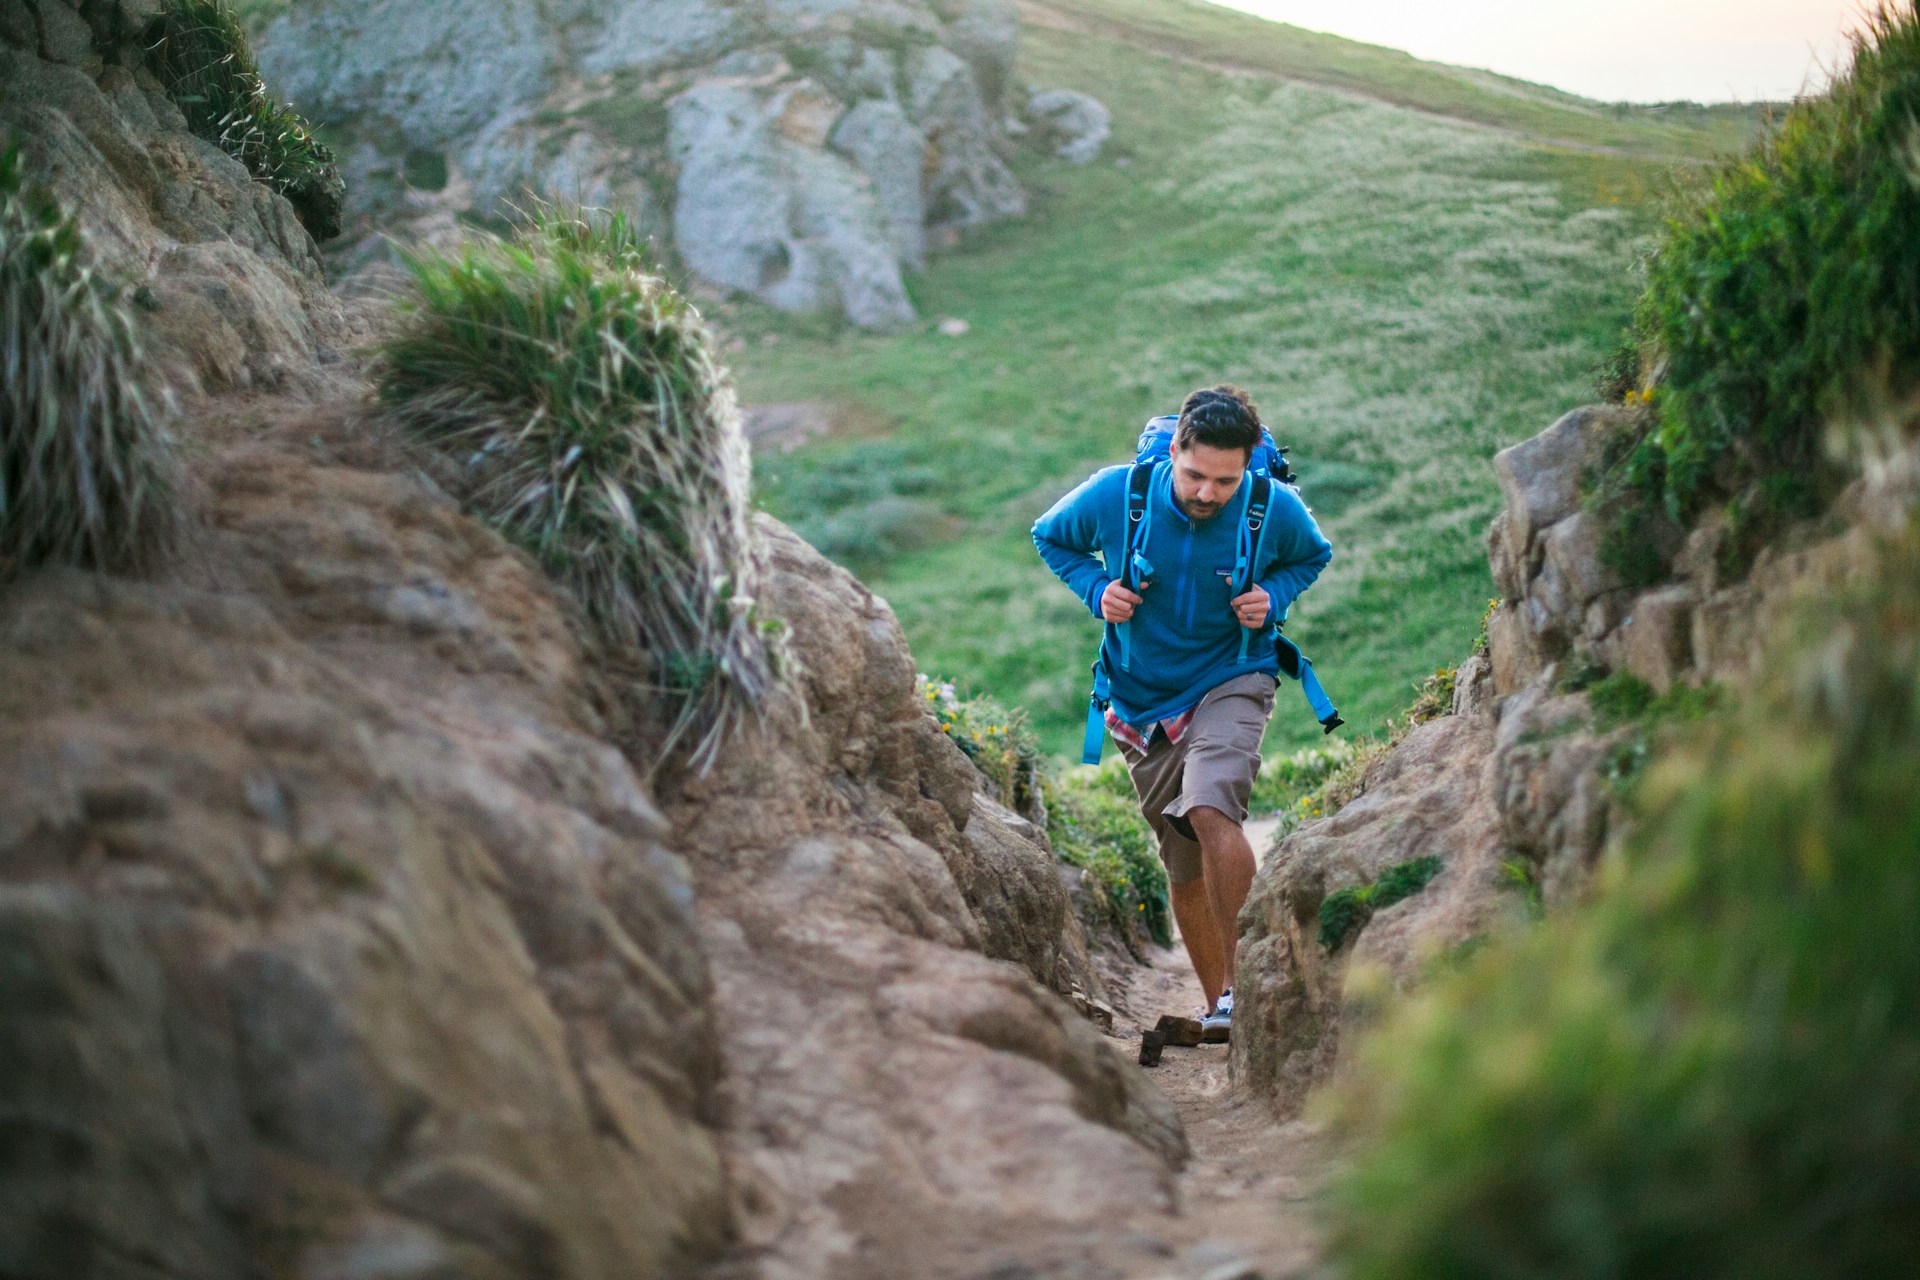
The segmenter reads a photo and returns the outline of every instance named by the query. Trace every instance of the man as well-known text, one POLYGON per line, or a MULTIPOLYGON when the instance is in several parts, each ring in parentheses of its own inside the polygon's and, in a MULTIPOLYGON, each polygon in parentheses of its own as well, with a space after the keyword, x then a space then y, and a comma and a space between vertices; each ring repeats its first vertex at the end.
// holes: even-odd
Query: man
POLYGON ((1134 563, 1139 591, 1129 590, 1117 569, 1126 558, 1129 465, 1104 469, 1061 500, 1034 525, 1031 536, 1048 566, 1107 626, 1100 654, 1112 689, 1106 725, 1121 748, 1144 816, 1154 831, 1171 886, 1172 910, 1205 997, 1206 1038, 1217 1043, 1229 1036, 1240 910, 1250 890, 1256 862, 1242 827, 1279 674, 1272 629, 1330 561, 1332 548, 1291 486, 1273 483, 1267 516, 1256 542, 1247 533, 1248 466, 1263 437, 1258 411, 1242 390, 1222 385, 1195 392, 1185 400, 1166 458, 1154 465, 1143 516, 1145 564, 1134 563), (1236 594, 1236 577, 1253 585, 1236 594))

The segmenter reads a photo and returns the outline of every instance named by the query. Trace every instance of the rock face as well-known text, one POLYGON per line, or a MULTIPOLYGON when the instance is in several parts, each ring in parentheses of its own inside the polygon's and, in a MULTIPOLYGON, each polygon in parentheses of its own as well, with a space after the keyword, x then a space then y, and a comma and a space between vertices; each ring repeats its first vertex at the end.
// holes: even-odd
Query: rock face
POLYGON ((1424 966, 1514 911, 1519 899, 1498 887, 1505 844, 1498 798, 1495 724, 1488 714, 1456 714, 1429 721, 1369 768, 1362 794, 1332 817, 1306 825, 1280 843, 1264 864, 1242 915, 1231 1060, 1235 1084, 1267 1099, 1284 1113, 1295 1113, 1335 1065, 1343 1021, 1354 1015, 1349 1003, 1417 983, 1424 966), (1443 869, 1425 890, 1376 913, 1357 936, 1330 953, 1320 940, 1320 908, 1331 893, 1373 884, 1389 868, 1431 855, 1443 859, 1443 869))
POLYGON ((317 249, 290 205, 218 148, 193 135, 147 63, 141 31, 158 7, 149 0, 101 0, 79 5, 62 0, 9 0, 0 6, 0 134, 20 146, 29 172, 50 186, 68 210, 77 212, 100 270, 115 283, 140 292, 151 343, 178 378, 193 378, 210 389, 234 386, 272 387, 334 357, 346 337, 339 311, 326 293, 317 249))
MULTIPOLYGON (((921 267, 930 235, 1022 214, 1027 197, 1006 165, 1024 96, 1012 84, 1019 23, 1011 0, 742 0, 485 0, 448 7, 380 0, 320 0, 296 6, 269 29, 260 56, 273 87, 347 142, 339 150, 350 188, 350 267, 386 254, 376 232, 427 235, 452 231, 451 214, 501 215, 529 193, 626 210, 703 281, 790 309, 839 308, 858 325, 885 326, 912 319, 901 272, 921 267)), ((1076 129, 1104 110, 1090 100, 1075 107, 1076 129)))
POLYGON ((742 1237, 773 1275, 899 1276, 906 1256, 991 1257, 994 1223, 1016 1218, 1082 1226, 1164 1205, 1185 1143, 1169 1104, 1063 1001, 1041 988, 1072 976, 1070 916, 1049 854, 1018 836, 1018 819, 975 794, 973 766, 943 737, 914 694, 913 666, 889 609, 838 568, 766 520, 767 590, 803 646, 808 717, 776 716, 765 744, 741 743, 709 778, 685 784, 666 804, 679 842, 689 850, 718 996, 743 1204, 742 1237))
POLYGON ((1263 867, 1243 915, 1232 1060, 1236 1083, 1291 1114, 1335 1067, 1342 1031, 1382 999, 1417 983, 1424 966, 1459 944, 1525 911, 1529 894, 1550 910, 1577 899, 1627 820, 1611 780, 1635 742, 1634 728, 1602 723, 1581 688, 1613 672, 1629 672, 1660 693, 1680 684, 1745 681, 1759 640, 1775 628, 1789 601, 1836 586, 1869 558, 1874 528, 1898 528, 1913 507, 1913 486, 1855 484, 1835 508, 1840 534, 1816 526, 1764 552, 1743 581, 1723 582, 1718 552, 1723 526, 1713 518, 1658 548, 1674 560, 1674 580, 1639 590, 1628 587, 1602 558, 1606 516, 1581 507, 1582 480, 1629 421, 1623 410, 1593 407, 1569 414, 1540 436, 1499 453, 1494 463, 1506 503, 1489 532, 1489 559, 1502 600, 1488 622, 1489 648, 1460 666, 1453 713, 1414 731, 1368 770, 1361 795, 1330 818, 1305 825, 1281 842, 1263 867), (1443 868, 1427 889, 1376 914, 1332 953, 1319 941, 1320 907, 1335 892, 1373 883, 1388 868, 1429 856, 1443 868))
POLYGON ((261 1275, 627 1276, 659 1273, 719 1249, 730 1217, 722 1165, 720 1047, 688 869, 629 763, 602 738, 587 672, 557 603, 532 565, 413 480, 370 464, 348 418, 299 414, 270 435, 211 410, 194 424, 206 497, 204 542, 170 583, 138 584, 73 573, 32 576, 0 597, 0 948, 9 977, 0 1004, 10 1171, 0 1198, 0 1268, 21 1277, 89 1275, 104 1257, 139 1259, 153 1272, 211 1278, 261 1275))
MULTIPOLYGON (((765 608, 788 623, 805 678, 713 770, 656 795, 619 742, 644 752, 574 614, 526 556, 459 511, 408 449, 365 411, 367 385, 328 358, 343 324, 292 211, 183 129, 141 67, 136 6, 0 3, 0 117, 19 130, 30 170, 77 208, 105 269, 150 289, 149 332, 205 388, 252 384, 248 397, 189 395, 180 419, 189 545, 153 582, 47 570, 11 580, 0 594, 0 1094, 7 1176, 0 1184, 0 1274, 38 1280, 94 1275, 498 1278, 969 1275, 989 1266, 1009 1223, 1093 1240, 1116 1218, 1168 1210, 1185 1137, 1168 1102, 1059 993, 1101 994, 1043 833, 978 793, 982 780, 915 697, 912 660, 887 606, 776 524, 758 527, 765 608)), ((991 10, 960 8, 945 19, 992 36, 991 10)))
POLYGON ((356 411, 258 399, 189 416, 204 537, 172 581, 142 584, 73 573, 29 576, 0 597, 0 940, 0 1103, 14 1135, 0 1205, 0 1268, 26 1278, 86 1274, 85 1257, 138 1256, 179 1275, 670 1275, 719 1256, 764 1275, 894 1276, 905 1250, 937 1250, 920 1274, 963 1274, 1011 1220, 1095 1232, 1104 1219, 1167 1208, 1184 1141, 1171 1107, 1052 988, 1091 983, 1051 856, 1022 820, 975 793, 977 775, 913 696, 913 663, 886 606, 777 525, 762 525, 767 599, 792 627, 806 701, 770 708, 767 731, 656 803, 612 738, 594 668, 535 566, 433 491, 356 411))

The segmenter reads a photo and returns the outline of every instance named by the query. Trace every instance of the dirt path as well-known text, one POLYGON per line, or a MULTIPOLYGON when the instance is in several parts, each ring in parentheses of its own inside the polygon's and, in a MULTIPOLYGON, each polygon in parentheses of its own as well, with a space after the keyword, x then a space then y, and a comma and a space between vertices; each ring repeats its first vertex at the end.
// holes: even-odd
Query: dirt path
MULTIPOLYGON (((1273 1280, 1302 1275, 1313 1269, 1319 1253, 1311 1213, 1327 1158, 1327 1142, 1310 1122, 1276 1123, 1263 1103, 1236 1097, 1230 1087, 1227 1045, 1208 1045, 1190 1049, 1168 1048, 1151 1076, 1178 1108, 1192 1148, 1192 1160, 1179 1179, 1179 1216, 1155 1223, 1146 1242, 1162 1260, 1136 1273, 1145 1280, 1273 1280)), ((1135 970, 1124 1000, 1132 1015, 1116 1019, 1114 1047, 1129 1057, 1136 1056, 1142 1024, 1151 1026, 1163 1012, 1190 1015, 1202 1002, 1201 990, 1176 942, 1175 950, 1154 953, 1151 967, 1135 970)))

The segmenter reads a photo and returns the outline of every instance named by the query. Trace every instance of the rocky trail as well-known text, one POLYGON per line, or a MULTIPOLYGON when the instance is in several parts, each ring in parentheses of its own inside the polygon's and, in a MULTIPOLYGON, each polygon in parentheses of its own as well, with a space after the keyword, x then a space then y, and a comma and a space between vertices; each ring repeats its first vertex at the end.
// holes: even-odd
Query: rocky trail
MULTIPOLYGON (((1192 1154, 1178 1185, 1179 1216, 1154 1226, 1147 1240, 1162 1243, 1163 1265, 1138 1272, 1143 1276, 1213 1280, 1272 1280, 1306 1273, 1317 1261, 1317 1236, 1310 1209, 1324 1179, 1330 1146, 1311 1120, 1278 1121, 1266 1104, 1232 1088, 1227 1044, 1167 1048, 1150 1077, 1172 1101, 1185 1128, 1192 1154)), ((1124 999, 1132 1015, 1116 1018, 1114 1047, 1130 1057, 1136 1054, 1141 1032, 1165 1013, 1189 1014, 1203 1002, 1200 988, 1176 941, 1176 949, 1150 952, 1151 966, 1134 973, 1124 999)))
MULTIPOLYGON (((132 282, 153 364, 177 391, 180 547, 144 577, 48 565, 12 577, 0 593, 0 1111, 8 1142, 0 1196, 0 1277, 344 1280, 1279 1280, 1318 1272, 1314 1210, 1334 1154, 1301 1108, 1336 1068, 1343 1013, 1412 988, 1481 935, 1576 899, 1624 818, 1603 772, 1634 731, 1602 720, 1565 671, 1626 672, 1650 692, 1740 678, 1795 591, 1830 592, 1864 562, 1870 527, 1908 518, 1911 494, 1881 513, 1858 486, 1836 505, 1846 527, 1773 555, 1746 581, 1723 580, 1723 525, 1685 533, 1669 584, 1641 591, 1612 574, 1578 481, 1632 421, 1621 409, 1581 410, 1494 460, 1505 504, 1488 546, 1501 601, 1451 703, 1380 756, 1345 806, 1274 843, 1270 824, 1249 831, 1267 857, 1242 920, 1234 1045, 1167 1049, 1156 1069, 1135 1066, 1142 1028, 1201 999, 1177 949, 1132 965, 1091 939, 1037 809, 981 772, 930 711, 889 604, 745 499, 746 438, 727 391, 707 425, 741 536, 727 582, 791 645, 792 669, 705 772, 661 770, 664 710, 649 672, 683 653, 608 641, 546 564, 490 524, 471 475, 385 413, 364 374, 375 316, 339 302, 294 207, 188 125, 147 62, 148 0, 0 3, 0 121, 109 275, 132 282), (1332 936, 1322 907, 1340 896, 1348 923, 1332 936), (1099 1000, 1115 1012, 1104 1029, 1076 1011, 1099 1000)), ((765 436, 802 436, 818 422, 790 407, 765 436)))

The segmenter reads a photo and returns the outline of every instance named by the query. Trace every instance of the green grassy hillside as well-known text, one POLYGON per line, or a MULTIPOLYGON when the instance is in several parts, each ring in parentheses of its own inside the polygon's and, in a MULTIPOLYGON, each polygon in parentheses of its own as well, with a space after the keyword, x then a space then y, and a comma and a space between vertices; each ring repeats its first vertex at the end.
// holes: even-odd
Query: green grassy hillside
MULTIPOLYGON (((1735 112, 1699 111, 1681 123, 1657 112, 1618 111, 1481 73, 1442 68, 1214 8, 1159 0, 1075 0, 1029 23, 1022 52, 1028 81, 1092 92, 1114 111, 1114 138, 1102 160, 1083 169, 1039 157, 1022 162, 1036 210, 936 258, 912 289, 927 324, 906 334, 874 335, 741 303, 722 308, 724 325, 747 340, 736 361, 748 401, 827 400, 857 429, 758 460, 759 500, 861 573, 898 610, 922 667, 1027 708, 1048 749, 1063 754, 1075 743, 1098 626, 1040 566, 1026 537, 1031 520, 1093 468, 1126 457, 1140 423, 1196 386, 1229 379, 1249 388, 1294 456, 1308 498, 1337 547, 1335 565, 1298 607, 1291 627, 1362 731, 1407 703, 1415 680, 1468 651, 1490 592, 1481 539, 1497 500, 1488 458, 1593 395, 1591 370, 1617 343, 1638 287, 1633 258, 1677 157, 1707 156, 1744 138, 1751 121, 1735 112), (964 337, 943 336, 933 323, 950 315, 970 322, 964 337)), ((1302 701, 1286 693, 1268 741, 1277 748, 1318 735, 1302 701)))

